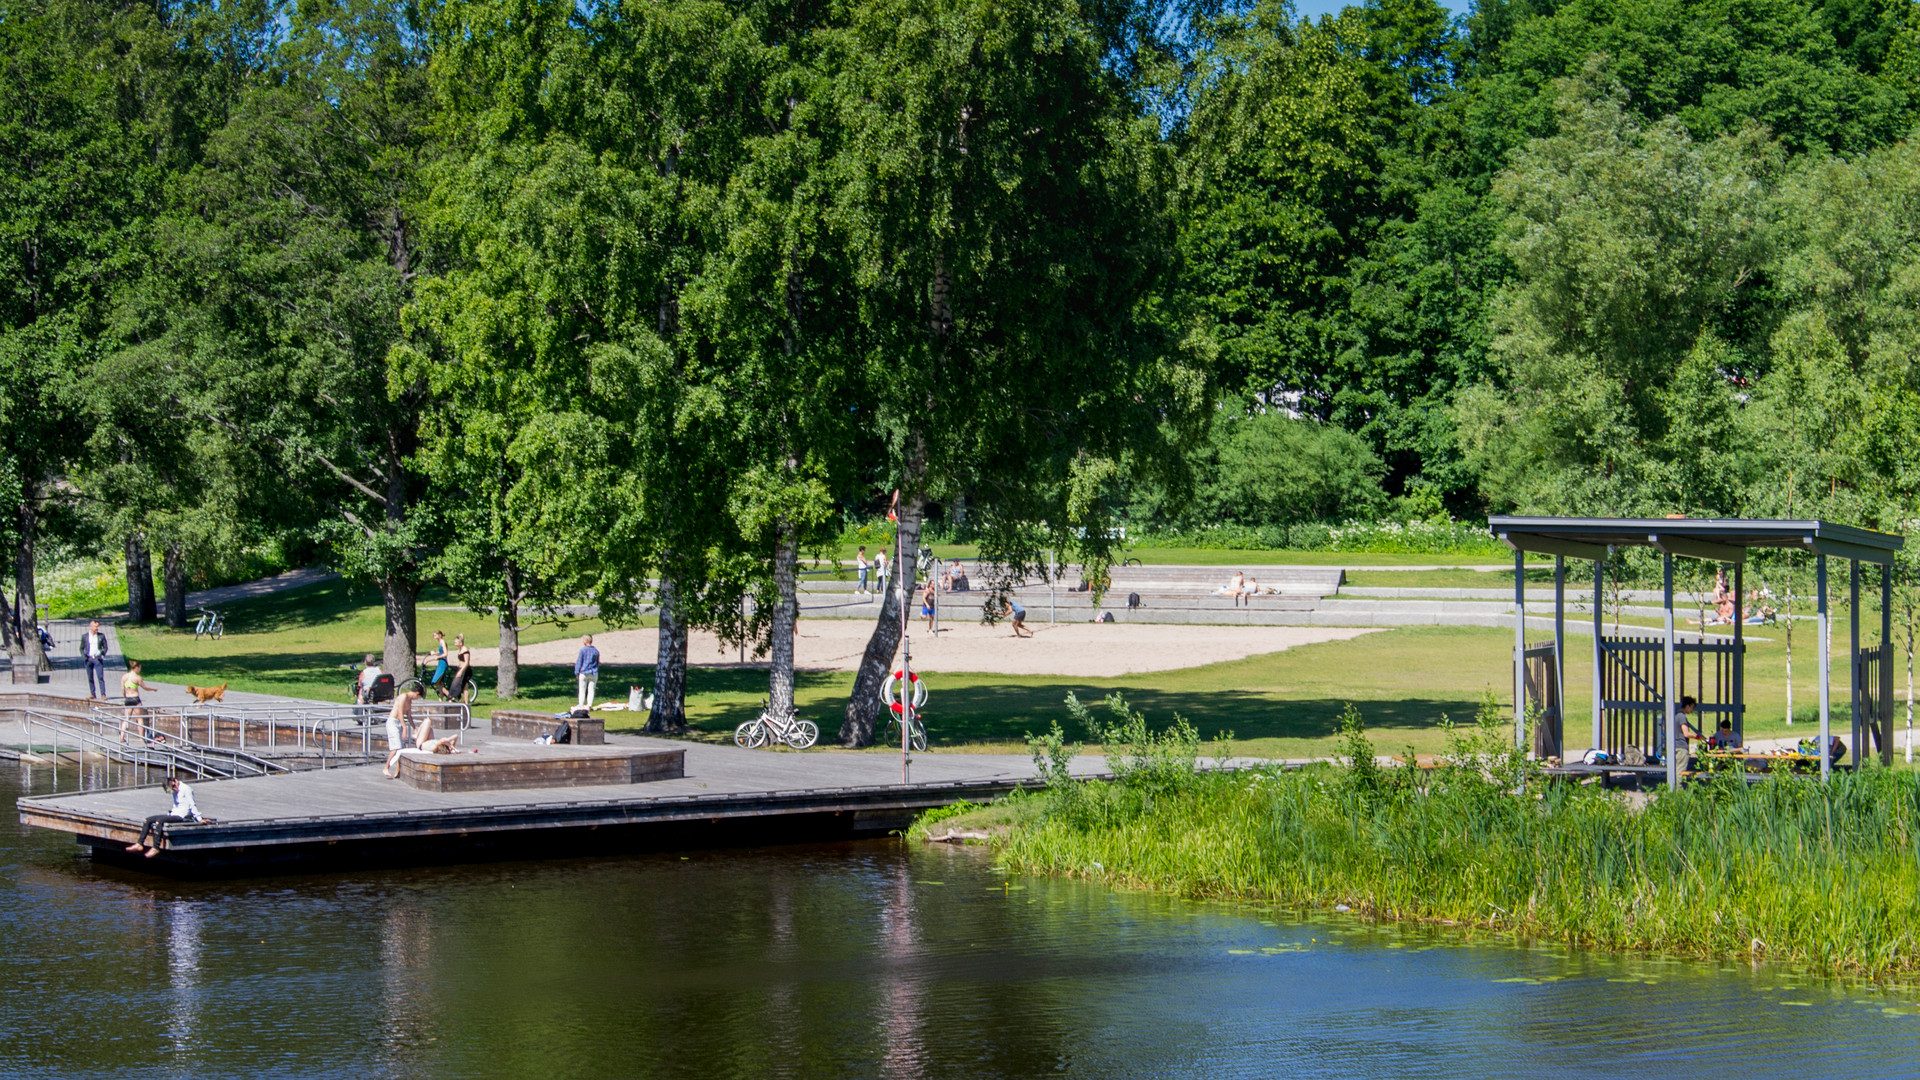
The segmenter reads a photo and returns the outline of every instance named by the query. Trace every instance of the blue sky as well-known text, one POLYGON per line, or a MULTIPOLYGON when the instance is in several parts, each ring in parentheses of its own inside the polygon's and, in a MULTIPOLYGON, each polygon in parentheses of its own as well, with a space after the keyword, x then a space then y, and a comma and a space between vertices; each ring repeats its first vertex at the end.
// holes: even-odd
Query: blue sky
MULTIPOLYGON (((1349 0, 1295 0, 1296 13, 1302 17, 1317 17, 1323 14, 1331 14, 1348 5, 1349 0)), ((1442 4, 1457 14, 1465 13, 1471 5, 1470 0, 1439 0, 1442 4)))

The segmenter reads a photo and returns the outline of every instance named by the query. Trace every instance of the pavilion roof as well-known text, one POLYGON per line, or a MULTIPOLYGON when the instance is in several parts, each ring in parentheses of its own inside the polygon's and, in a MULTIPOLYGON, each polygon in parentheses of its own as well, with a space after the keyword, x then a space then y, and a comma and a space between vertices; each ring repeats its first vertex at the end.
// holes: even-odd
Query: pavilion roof
POLYGON ((1743 562, 1750 547, 1792 548, 1859 561, 1890 564, 1905 540, 1902 536, 1817 520, 1671 518, 1592 518, 1495 516, 1488 519, 1491 533, 1518 551, 1565 555, 1581 558, 1604 558, 1608 547, 1647 546, 1676 555, 1730 562, 1743 562))

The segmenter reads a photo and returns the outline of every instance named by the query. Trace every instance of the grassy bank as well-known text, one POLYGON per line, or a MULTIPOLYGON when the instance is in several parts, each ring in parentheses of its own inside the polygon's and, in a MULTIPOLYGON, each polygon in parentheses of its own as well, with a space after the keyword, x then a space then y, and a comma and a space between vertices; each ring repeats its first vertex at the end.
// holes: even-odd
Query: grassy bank
MULTIPOLYGON (((1508 755, 1497 719, 1451 739, 1443 765, 1433 770, 1380 769, 1356 724, 1345 737, 1350 764, 1212 774, 1193 768, 1198 748, 1189 728, 1154 734, 1125 710, 1104 729, 1117 782, 1051 785, 1020 812, 999 811, 996 851, 1010 869, 1081 876, 1197 897, 1235 898, 1302 907, 1345 905, 1369 917, 1467 925, 1587 946, 1701 957, 1753 958, 1874 977, 1920 970, 1920 776, 1881 770, 1836 776, 1830 786, 1784 774, 1753 787, 1731 776, 1639 801, 1592 787, 1544 781, 1508 755)), ((972 822, 964 815, 946 818, 940 827, 966 829, 972 822)), ((1042 743, 1039 759, 1058 761, 1065 752, 1042 743)))

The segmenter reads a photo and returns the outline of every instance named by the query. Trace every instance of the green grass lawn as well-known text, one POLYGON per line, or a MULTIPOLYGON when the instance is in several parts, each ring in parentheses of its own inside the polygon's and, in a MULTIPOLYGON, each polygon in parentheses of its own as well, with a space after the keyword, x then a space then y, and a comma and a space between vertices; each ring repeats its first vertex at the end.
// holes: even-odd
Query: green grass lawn
MULTIPOLYGON (((1239 754, 1292 757, 1332 753, 1336 720, 1349 701, 1357 705, 1382 752, 1434 752, 1444 748, 1443 717, 1466 723, 1489 693, 1506 709, 1511 700, 1511 631, 1497 628, 1405 627, 1240 660, 1146 675, 1098 679, 971 673, 935 673, 926 717, 935 746, 1024 751, 1026 735, 1067 719, 1062 702, 1069 691, 1091 701, 1118 690, 1158 724, 1182 713, 1206 737, 1230 730, 1239 754)), ((236 689, 338 701, 360 655, 380 648, 382 615, 375 593, 337 581, 231 606, 226 638, 196 642, 189 633, 143 628, 122 629, 123 646, 157 681, 206 683, 229 682, 236 689)), ((1816 702, 1811 624, 1796 630, 1796 727, 1785 725, 1785 643, 1779 627, 1752 628, 1747 672, 1750 737, 1808 732, 1816 702)), ((720 739, 755 713, 767 690, 764 667, 691 667, 688 708, 695 738, 720 739)), ((843 672, 801 672, 797 680, 801 714, 818 723, 829 740, 838 728, 853 676, 843 672)), ((1568 745, 1584 745, 1589 711, 1589 638, 1569 635, 1568 745)), ((565 666, 526 666, 516 707, 559 710, 573 701, 573 679, 565 666)), ((422 610, 422 638, 436 628, 463 634, 477 647, 498 644, 493 619, 460 610, 422 610)), ((521 631, 526 644, 604 629, 597 619, 534 623, 521 631)), ((602 698, 623 698, 628 685, 652 686, 651 666, 603 668, 602 698)), ((1836 658, 1832 715, 1844 736, 1846 711, 1844 665, 1836 658)), ((494 707, 492 671, 479 669, 482 714, 494 707)), ((611 730, 635 730, 645 719, 616 712, 607 716, 611 730)), ((1845 651, 1845 622, 1836 619, 1835 649, 1845 651)), ((446 605, 446 597, 429 594, 422 606, 446 605)))
MULTIPOLYGON (((344 701, 353 670, 365 654, 381 652, 384 621, 379 596, 372 588, 335 580, 222 608, 227 630, 223 639, 195 639, 191 631, 173 631, 160 626, 119 628, 124 653, 143 663, 145 675, 157 681, 206 685, 227 682, 236 690, 304 697, 324 701, 344 701)), ((441 590, 430 590, 421 597, 417 618, 421 652, 431 647, 431 632, 444 629, 450 644, 456 634, 465 634, 473 647, 498 645, 498 625, 492 615, 478 615, 460 607, 441 590)), ((527 644, 605 629, 597 618, 567 622, 531 621, 521 628, 521 642, 527 644)))
MULTIPOLYGON (((1453 569, 1425 570, 1362 569, 1348 571, 1345 576, 1344 585, 1357 587, 1512 589, 1513 576, 1510 560, 1505 569, 1487 570, 1453 569)), ((1529 585, 1551 586, 1553 577, 1551 568, 1530 568, 1526 576, 1529 585)), ((1569 573, 1568 589, 1580 587, 1582 580, 1569 573)))

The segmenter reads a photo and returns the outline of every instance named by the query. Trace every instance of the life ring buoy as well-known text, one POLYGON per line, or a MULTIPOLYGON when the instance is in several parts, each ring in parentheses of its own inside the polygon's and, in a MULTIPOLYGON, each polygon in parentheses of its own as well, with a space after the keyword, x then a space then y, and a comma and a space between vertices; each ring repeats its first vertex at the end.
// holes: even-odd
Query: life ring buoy
POLYGON ((901 692, 901 685, 903 681, 911 688, 911 698, 912 708, 917 711, 924 705, 928 692, 926 683, 917 672, 906 672, 894 670, 881 688, 879 696, 882 703, 887 704, 893 712, 899 713, 906 698, 901 692))

